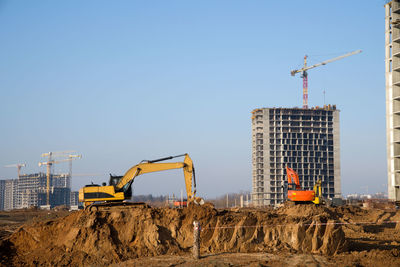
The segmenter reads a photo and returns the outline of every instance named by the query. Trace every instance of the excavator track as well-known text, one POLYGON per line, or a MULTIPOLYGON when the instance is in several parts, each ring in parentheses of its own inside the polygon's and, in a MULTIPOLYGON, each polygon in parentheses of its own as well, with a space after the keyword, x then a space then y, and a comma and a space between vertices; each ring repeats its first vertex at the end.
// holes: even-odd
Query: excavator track
POLYGON ((102 203, 94 203, 86 207, 85 210, 92 211, 105 211, 110 210, 115 207, 124 209, 125 208, 147 208, 151 207, 147 204, 143 202, 106 202, 102 203))

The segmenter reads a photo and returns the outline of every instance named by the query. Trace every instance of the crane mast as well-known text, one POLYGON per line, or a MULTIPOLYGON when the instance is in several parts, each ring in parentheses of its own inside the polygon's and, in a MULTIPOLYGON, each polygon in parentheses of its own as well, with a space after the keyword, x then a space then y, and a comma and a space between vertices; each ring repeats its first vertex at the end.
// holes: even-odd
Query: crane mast
POLYGON ((362 52, 362 50, 358 50, 351 52, 331 59, 309 66, 307 66, 307 55, 304 56, 304 64, 303 68, 296 70, 291 71, 291 76, 295 76, 296 73, 300 73, 301 71, 302 75, 301 78, 303 78, 303 108, 306 109, 308 108, 308 75, 307 70, 320 66, 325 65, 328 63, 342 59, 349 56, 357 54, 362 52))
MULTIPOLYGON (((304 70, 302 74, 303 82, 303 108, 306 109, 308 108, 308 74, 306 70, 304 70)), ((307 64, 307 55, 305 55, 304 58, 304 68, 306 68, 307 64)))
MULTIPOLYGON (((60 152, 52 152, 44 153, 40 156, 44 157, 48 157, 48 160, 45 162, 39 162, 38 165, 41 166, 46 165, 46 175, 47 179, 46 184, 46 205, 49 206, 50 204, 50 183, 51 171, 51 167, 55 164, 63 162, 70 162, 75 159, 83 157, 80 155, 74 155, 70 154, 67 159, 58 160, 54 160, 53 157, 58 157, 63 156, 68 153, 74 152, 76 151, 62 151, 60 152)), ((70 175, 72 172, 72 167, 70 164, 70 175)))

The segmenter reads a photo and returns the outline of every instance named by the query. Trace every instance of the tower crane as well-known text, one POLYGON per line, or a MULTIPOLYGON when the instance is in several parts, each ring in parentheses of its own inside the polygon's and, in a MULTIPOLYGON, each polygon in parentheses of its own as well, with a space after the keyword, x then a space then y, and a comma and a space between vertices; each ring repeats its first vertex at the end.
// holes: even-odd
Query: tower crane
MULTIPOLYGON (((49 198, 50 192, 50 182, 51 170, 51 166, 58 163, 71 161, 77 158, 81 158, 81 155, 69 155, 67 159, 58 160, 54 160, 52 156, 57 157, 76 151, 63 151, 61 152, 52 152, 44 153, 40 156, 44 157, 48 157, 48 160, 45 162, 39 162, 38 165, 41 166, 46 165, 46 170, 47 168, 46 174, 47 178, 46 185, 46 205, 49 206, 50 204, 49 198)), ((71 168, 73 167, 70 164, 71 168)))
POLYGON ((21 168, 26 166, 26 164, 24 163, 19 163, 15 164, 6 165, 3 167, 16 167, 17 169, 18 175, 18 179, 20 179, 20 172, 21 168))
POLYGON ((42 152, 41 157, 48 157, 48 162, 49 162, 54 158, 60 157, 64 157, 68 154, 76 152, 77 151, 71 150, 67 150, 69 151, 61 151, 51 152, 43 153, 42 152))
POLYGON ((71 150, 67 151, 63 151, 51 152, 43 153, 42 152, 41 157, 48 157, 49 161, 53 158, 56 157, 63 157, 67 154, 74 153, 77 151, 71 150))
POLYGON ((296 70, 291 71, 291 75, 293 76, 297 73, 302 73, 303 83, 303 108, 306 109, 308 108, 308 75, 307 71, 310 69, 323 65, 325 65, 328 63, 342 59, 349 56, 357 54, 362 52, 362 50, 358 50, 351 52, 331 59, 309 66, 307 66, 307 55, 304 56, 304 64, 303 68, 296 70))
POLYGON ((68 155, 69 167, 69 176, 72 181, 72 161, 79 158, 82 158, 82 155, 76 155, 70 154, 68 155))

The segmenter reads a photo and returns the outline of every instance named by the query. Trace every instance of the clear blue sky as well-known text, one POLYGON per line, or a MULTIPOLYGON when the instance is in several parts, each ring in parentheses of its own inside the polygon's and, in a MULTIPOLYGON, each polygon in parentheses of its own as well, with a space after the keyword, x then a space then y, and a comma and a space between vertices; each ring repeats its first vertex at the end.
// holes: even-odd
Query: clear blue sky
MULTIPOLYGON (((302 80, 290 76, 290 70, 301 67, 304 54, 309 55, 310 65, 361 48, 363 53, 309 71, 309 102, 311 106, 323 105, 323 91, 326 90, 326 103, 336 104, 341 111, 341 146, 342 190, 343 194, 373 192, 386 190, 385 80, 384 73, 384 1, 221 1, 0 1, 0 165, 24 162, 28 165, 22 172, 29 173, 46 170, 37 166, 43 152, 74 149, 84 156, 74 162, 74 173, 102 173, 95 177, 74 177, 73 190, 91 181, 98 182, 106 181, 109 173, 122 174, 130 167, 143 159, 150 159, 189 152, 195 164, 199 195, 210 197, 230 192, 251 191, 251 109, 262 107, 293 107, 302 105, 302 80)), ((139 177, 135 183, 134 194, 179 194, 183 187, 183 174, 179 170, 139 177)), ((1 167, 0 179, 16 178, 16 169, 1 167)), ((67 163, 55 167, 56 171, 67 171, 67 163)))

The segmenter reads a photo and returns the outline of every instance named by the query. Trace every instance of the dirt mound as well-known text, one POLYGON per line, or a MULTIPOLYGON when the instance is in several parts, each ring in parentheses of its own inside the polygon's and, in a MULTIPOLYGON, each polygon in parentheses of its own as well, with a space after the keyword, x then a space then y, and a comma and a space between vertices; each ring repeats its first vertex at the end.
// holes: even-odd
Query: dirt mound
POLYGON ((277 210, 279 215, 280 214, 285 215, 293 217, 323 216, 328 217, 332 219, 338 219, 340 213, 334 208, 329 208, 325 206, 319 206, 311 204, 301 204, 295 205, 294 203, 290 202, 286 202, 284 206, 281 208, 277 210))
POLYGON ((335 218, 331 218, 328 211, 314 216, 314 210, 307 211, 305 216, 294 216, 297 207, 274 211, 252 210, 239 210, 235 211, 227 210, 218 211, 209 204, 201 206, 193 206, 183 209, 137 207, 124 209, 115 207, 105 211, 97 211, 93 212, 83 211, 76 212, 64 218, 34 223, 30 225, 23 226, 0 245, 0 251, 6 251, 9 256, 1 255, 2 259, 17 265, 35 265, 39 264, 60 265, 85 265, 90 264, 101 265, 120 262, 138 257, 171 254, 188 253, 193 243, 193 220, 199 220, 202 228, 201 237, 201 251, 214 253, 225 252, 254 252, 283 250, 318 253, 330 255, 346 250, 346 241, 340 225, 334 224, 335 218))

